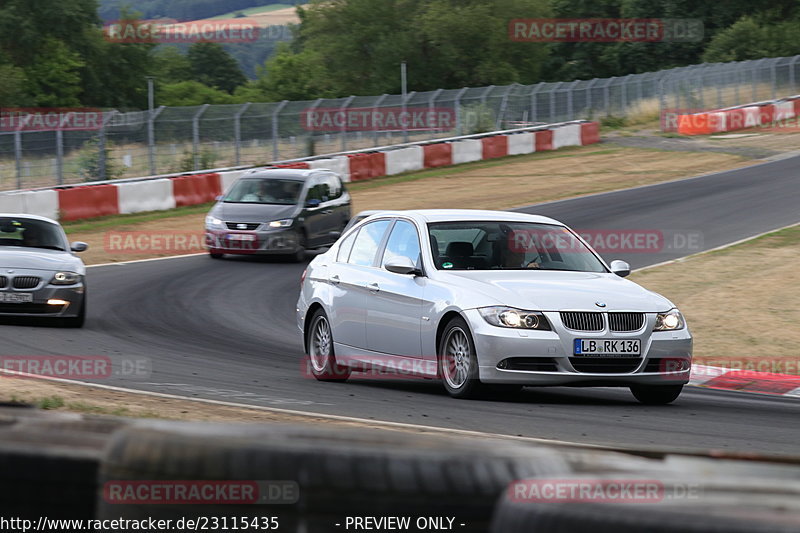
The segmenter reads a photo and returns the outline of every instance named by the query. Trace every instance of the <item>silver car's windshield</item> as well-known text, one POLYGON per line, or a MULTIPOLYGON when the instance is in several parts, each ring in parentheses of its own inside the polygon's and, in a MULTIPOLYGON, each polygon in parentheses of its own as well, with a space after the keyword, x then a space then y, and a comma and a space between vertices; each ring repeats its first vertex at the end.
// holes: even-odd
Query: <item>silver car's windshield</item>
POLYGON ((4 217, 0 217, 0 246, 6 247, 11 246, 58 250, 65 251, 65 243, 60 229, 52 223, 34 219, 4 217))
POLYGON ((298 180, 269 178, 271 179, 243 179, 235 184, 223 199, 224 202, 233 203, 245 203, 291 205, 296 204, 303 186, 303 182, 298 180))
POLYGON ((456 222, 432 223, 428 225, 434 259, 437 269, 444 270, 507 270, 530 269, 591 272, 608 272, 600 260, 568 229, 560 226, 536 223, 477 221, 461 221, 456 222))

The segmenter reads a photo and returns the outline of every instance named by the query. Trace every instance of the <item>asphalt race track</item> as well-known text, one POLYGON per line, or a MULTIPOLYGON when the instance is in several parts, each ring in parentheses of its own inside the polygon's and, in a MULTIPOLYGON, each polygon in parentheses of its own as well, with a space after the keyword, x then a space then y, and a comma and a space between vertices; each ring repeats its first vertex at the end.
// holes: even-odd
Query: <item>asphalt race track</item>
MULTIPOLYGON (((798 455, 800 400, 688 388, 674 405, 653 408, 638 404, 627 389, 530 388, 513 397, 488 401, 460 401, 449 398, 436 381, 406 380, 391 382, 353 379, 346 384, 317 382, 303 373, 300 337, 294 322, 294 307, 302 266, 277 260, 242 257, 216 261, 206 255, 92 268, 89 274, 89 317, 84 330, 66 330, 17 323, 2 325, 3 355, 105 355, 124 366, 139 359, 152 370, 138 375, 121 374, 99 381, 106 384, 188 396, 364 418, 596 444, 663 449, 712 449, 798 455)), ((523 210, 552 216, 580 229, 670 230, 701 233, 704 250, 800 221, 800 161, 797 157, 711 176, 552 203, 523 210)), ((626 259, 636 268, 694 252, 666 248, 658 253, 606 255, 606 259, 626 259)))

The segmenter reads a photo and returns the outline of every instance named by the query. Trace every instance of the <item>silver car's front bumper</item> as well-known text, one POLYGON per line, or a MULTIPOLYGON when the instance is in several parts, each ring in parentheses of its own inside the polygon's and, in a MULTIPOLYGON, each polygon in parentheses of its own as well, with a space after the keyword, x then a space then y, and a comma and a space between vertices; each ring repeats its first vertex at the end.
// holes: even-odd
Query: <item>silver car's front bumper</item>
POLYGON ((561 323, 558 313, 545 313, 552 327, 552 331, 526 330, 496 327, 487 323, 475 309, 464 312, 473 334, 479 367, 479 378, 484 383, 536 385, 610 386, 686 384, 689 380, 692 349, 692 338, 687 328, 668 332, 652 332, 655 316, 649 316, 641 330, 633 333, 594 332, 590 333, 567 330, 561 323), (642 354, 636 358, 627 358, 626 364, 622 366, 623 359, 607 357, 577 360, 572 352, 574 340, 591 338, 640 339, 642 354), (588 371, 576 369, 573 362, 591 367, 596 363, 601 371, 588 371), (615 369, 614 365, 625 367, 623 371, 606 371, 615 369), (519 367, 534 368, 524 370, 519 367))
POLYGON ((0 303, 0 316, 41 317, 45 318, 68 317, 75 317, 79 315, 85 294, 85 288, 82 282, 74 285, 64 286, 45 285, 33 290, 13 290, 5 289, 0 292, 19 294, 27 293, 32 295, 33 301, 29 303, 0 303), (48 300, 63 300, 68 304, 48 304, 48 300))

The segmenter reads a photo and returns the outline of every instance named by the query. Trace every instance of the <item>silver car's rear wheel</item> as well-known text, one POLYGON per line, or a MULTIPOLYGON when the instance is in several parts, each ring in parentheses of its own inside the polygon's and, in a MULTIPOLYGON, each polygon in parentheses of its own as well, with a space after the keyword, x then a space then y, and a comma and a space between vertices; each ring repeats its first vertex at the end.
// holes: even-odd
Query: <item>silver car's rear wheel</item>
POLYGON ((319 309, 312 317, 307 340, 307 350, 311 373, 317 379, 323 381, 343 381, 349 378, 351 372, 349 368, 337 364, 334 352, 332 331, 327 317, 323 310, 319 309))
POLYGON ((447 325, 441 339, 439 351, 439 372, 446 389, 451 396, 458 398, 467 398, 476 396, 481 390, 481 385, 478 376, 478 364, 474 344, 466 323, 462 318, 454 318, 447 325))

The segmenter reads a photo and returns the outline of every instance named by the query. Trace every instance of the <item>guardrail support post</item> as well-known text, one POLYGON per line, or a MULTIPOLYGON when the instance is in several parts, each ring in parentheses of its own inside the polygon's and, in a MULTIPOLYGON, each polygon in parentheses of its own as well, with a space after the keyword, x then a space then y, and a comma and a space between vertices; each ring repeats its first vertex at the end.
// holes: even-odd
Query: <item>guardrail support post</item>
POLYGON ((273 112, 272 119, 272 130, 273 152, 273 160, 277 161, 280 159, 279 154, 279 113, 285 108, 289 101, 287 100, 282 100, 273 112))
POLYGON ((241 157, 241 117, 252 104, 248 102, 243 104, 241 108, 236 113, 234 117, 234 137, 235 159, 235 165, 240 165, 241 157))
POLYGON ((199 133, 199 119, 209 106, 209 104, 204 104, 198 111, 193 118, 193 170, 200 170, 200 159, 199 146, 200 142, 199 133))

